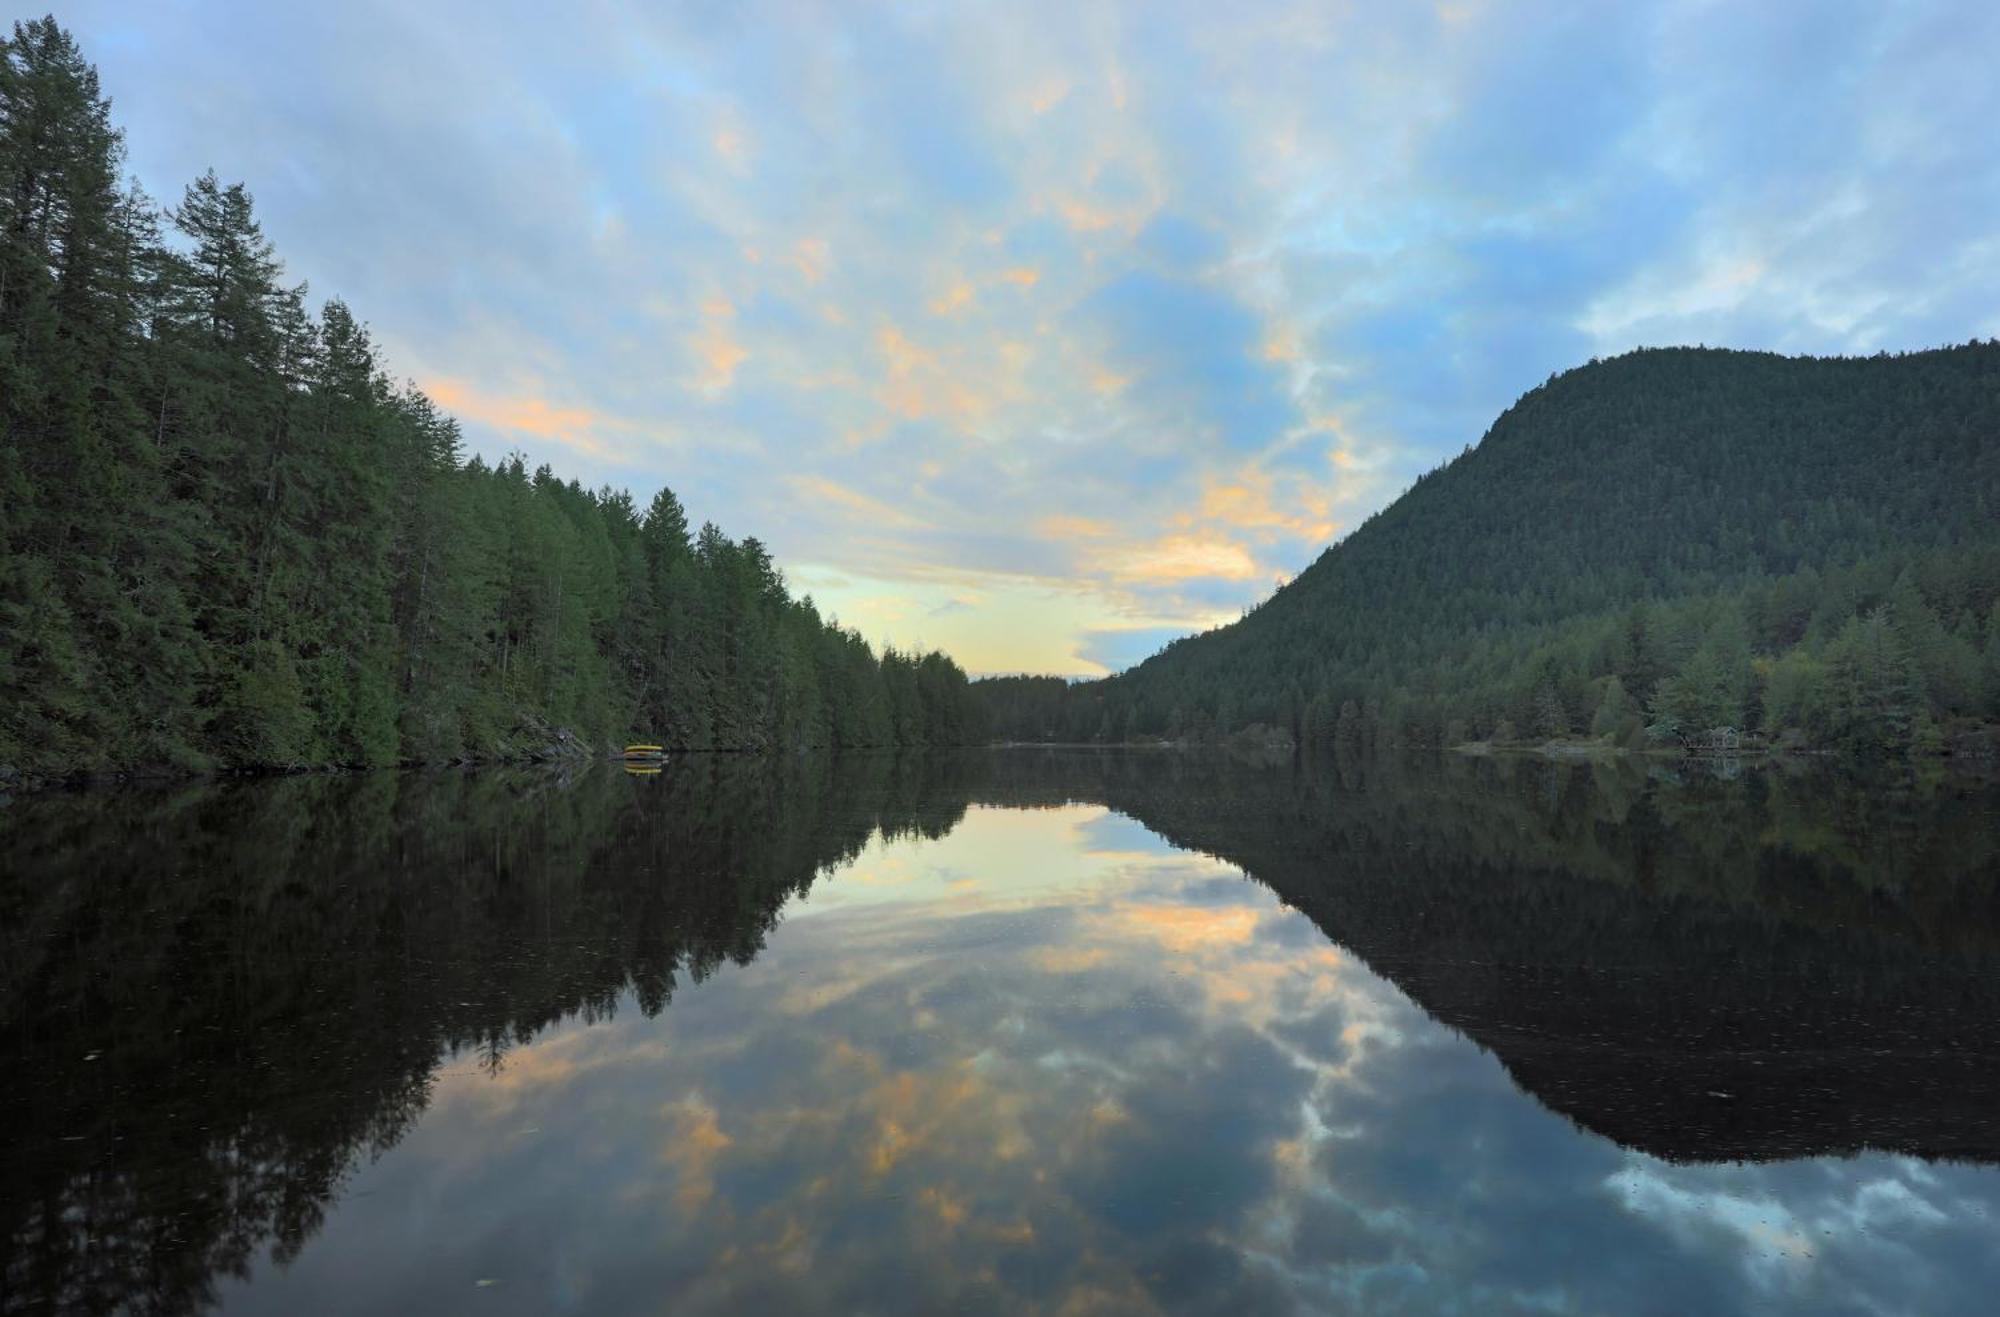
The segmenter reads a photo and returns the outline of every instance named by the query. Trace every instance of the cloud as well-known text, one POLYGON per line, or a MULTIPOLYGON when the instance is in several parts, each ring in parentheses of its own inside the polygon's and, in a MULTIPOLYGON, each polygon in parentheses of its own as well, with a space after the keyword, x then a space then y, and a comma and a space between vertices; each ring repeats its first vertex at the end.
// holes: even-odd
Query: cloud
POLYGON ((530 395, 514 396, 483 393, 459 379, 433 377, 420 382, 425 393, 443 409, 472 424, 487 426, 520 437, 553 441, 597 457, 605 456, 609 450, 593 433, 607 422, 589 408, 556 406, 542 397, 530 395))
POLYGON ((737 368, 750 357, 748 350, 733 338, 719 324, 709 326, 690 341, 690 347, 701 368, 694 381, 694 387, 701 392, 712 394, 728 389, 735 379, 737 368))
POLYGON ((798 239, 793 245, 792 260, 795 267, 808 283, 817 284, 826 277, 830 257, 829 244, 825 238, 806 237, 798 239))
MULTIPOLYGON (((1294 474, 1282 488, 1277 477, 1253 464, 1242 466, 1226 477, 1210 477, 1204 481, 1199 508, 1182 518, 1184 524, 1219 524, 1253 535, 1266 544, 1282 538, 1317 545, 1332 538, 1339 526, 1333 516, 1335 482, 1323 476, 1302 478, 1294 474)), ((1337 469, 1342 463, 1337 449, 1331 459, 1337 469)))
POLYGON ((930 308, 934 315, 949 315, 968 307, 976 295, 976 289, 969 281, 962 279, 955 279, 946 290, 930 303, 930 308))
POLYGON ((1059 515, 1050 515, 1037 519, 1034 528, 1039 535, 1056 540, 1096 540, 1106 538, 1114 533, 1115 529, 1111 522, 1093 518, 1059 515))
MULTIPOLYGON (((768 0, 726 14, 699 8, 601 11, 560 27, 451 0, 418 10, 377 0, 311 10, 225 2, 200 33, 161 10, 82 0, 64 10, 115 99, 140 181, 167 199, 209 165, 248 183, 291 276, 346 299, 374 325, 391 372, 428 382, 486 456, 535 446, 586 482, 675 488, 698 514, 767 540, 778 560, 904 584, 952 577, 963 591, 1028 579, 1078 598, 1041 654, 1111 653, 1092 637, 1140 625, 1194 629, 1242 608, 1447 456, 1550 372, 1644 343, 1693 342, 1816 352, 1912 348, 2000 333, 2000 161, 1973 126, 1999 117, 2000 8, 1967 0, 1751 7, 1655 0, 1624 6, 1303 6, 1260 0, 1163 18, 1147 6, 821 9, 768 0), (849 491, 801 514, 791 476, 849 491)), ((999 666, 1000 638, 954 625, 969 666, 999 666)))
POLYGON ((659 1113, 669 1127, 660 1158, 675 1172, 678 1182, 676 1201, 683 1212, 690 1215, 700 1210, 713 1196, 715 1189, 714 1175, 717 1161, 732 1147, 734 1141, 722 1130, 716 1109, 696 1096, 692 1095, 677 1102, 666 1104, 659 1113))
POLYGON ((924 525, 921 519, 905 509, 893 506, 823 476, 802 475, 791 477, 787 483, 795 495, 807 505, 826 505, 838 513, 862 517, 875 526, 919 528, 924 525))
POLYGON ((1207 531, 1171 534, 1142 545, 1107 553, 1102 560, 1113 579, 1153 584, 1202 579, 1238 581, 1256 578, 1260 574, 1256 561, 1242 544, 1207 531))

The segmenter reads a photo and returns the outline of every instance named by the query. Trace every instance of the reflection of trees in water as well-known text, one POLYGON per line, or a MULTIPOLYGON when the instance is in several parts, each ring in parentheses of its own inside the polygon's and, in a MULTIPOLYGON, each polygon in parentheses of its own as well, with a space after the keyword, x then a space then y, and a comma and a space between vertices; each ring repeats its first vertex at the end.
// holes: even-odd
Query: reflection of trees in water
POLYGON ((1495 1051, 1527 1091, 1589 1128, 1669 1157, 1772 1157, 1873 1145, 1929 1154, 2000 1156, 1991 1116, 2000 1093, 2000 866, 1991 790, 1766 772, 1668 782, 1629 767, 1510 761, 1341 762, 1313 772, 1177 754, 1027 751, 937 758, 685 759, 656 779, 592 772, 576 782, 506 773, 341 777, 22 800, 0 815, 0 840, 13 867, 0 896, 0 1047, 10 1153, 0 1177, 7 1255, 3 1307, 194 1309, 267 1243, 288 1258, 308 1241, 357 1160, 392 1146, 424 1109, 441 1055, 458 1051, 504 1066, 507 1050, 561 1019, 607 1017, 628 988, 649 1015, 665 1007, 678 983, 754 957, 787 899, 881 833, 941 837, 974 801, 1019 806, 1104 802, 1178 843, 1240 864, 1442 1019, 1495 1051))
MULTIPOLYGON (((1219 855, 1265 883, 1440 1019, 1494 1051, 1525 1090, 1589 1129, 1673 1159, 1776 1158, 1877 1147, 1926 1155, 2000 1160, 2000 952, 2000 836, 1992 788, 1967 782, 1869 779, 1776 771, 1665 782, 1627 766, 1514 761, 1348 764, 1326 774, 1256 771, 1196 757, 1153 765, 1097 758, 1102 798, 1177 844, 1219 855)), ((1028 799, 1044 788, 1020 765, 1009 791, 1028 799)))
MULTIPOLYGON (((1680 899, 1753 919, 1846 929, 1867 941, 1887 936, 1929 948, 1970 950, 2000 943, 2000 792, 1984 780, 1870 776, 1775 768, 1722 779, 1701 766, 1649 769, 1624 760, 1599 763, 1448 756, 1339 762, 1311 772, 1202 755, 1023 749, 994 757, 979 798, 997 804, 1103 803, 1126 812, 1168 840, 1245 865, 1254 856, 1253 877, 1344 886, 1436 868, 1455 878, 1473 868, 1594 880, 1652 903, 1680 899)), ((1519 912, 1542 930, 1539 945, 1564 935, 1530 907, 1519 912)), ((1455 909, 1479 901, 1481 892, 1455 891, 1455 909)), ((1465 933, 1485 937, 1493 924, 1482 916, 1465 933)))
POLYGON ((253 785, 35 798, 0 814, 0 839, 13 869, 1 891, 0 1035, 9 1155, 0 1182, 8 1254, 0 1308, 189 1310, 210 1303, 217 1275, 242 1275, 263 1243, 287 1259, 313 1234, 357 1158, 390 1148, 424 1109, 441 1056, 471 1051, 497 1067, 510 1047, 563 1019, 608 1017, 627 985, 649 1015, 669 1002, 676 983, 755 956, 786 898, 805 891, 825 867, 851 861, 874 831, 942 836, 964 812, 964 791, 939 793, 907 760, 693 760, 654 780, 598 772, 577 783, 506 773, 295 778, 253 785))

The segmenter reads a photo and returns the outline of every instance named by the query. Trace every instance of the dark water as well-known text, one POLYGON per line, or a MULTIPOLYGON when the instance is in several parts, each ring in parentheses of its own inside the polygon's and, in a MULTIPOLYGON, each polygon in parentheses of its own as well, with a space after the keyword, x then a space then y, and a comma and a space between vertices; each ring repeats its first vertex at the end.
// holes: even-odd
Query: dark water
POLYGON ((1521 762, 1397 762, 1306 771, 1176 755, 1008 752, 939 759, 683 760, 661 773, 381 775, 30 798, 0 808, 0 1056, 2 1309, 296 1312, 1986 1312, 2000 1293, 2000 816, 1985 784, 1756 771, 1725 777, 1521 762))

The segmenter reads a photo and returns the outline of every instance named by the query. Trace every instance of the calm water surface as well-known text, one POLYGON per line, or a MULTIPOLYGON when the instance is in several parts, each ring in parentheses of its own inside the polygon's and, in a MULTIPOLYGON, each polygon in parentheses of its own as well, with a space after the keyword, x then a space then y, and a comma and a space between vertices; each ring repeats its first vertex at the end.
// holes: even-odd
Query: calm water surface
POLYGON ((1000 752, 939 759, 680 760, 658 775, 404 774, 34 797, 0 807, 0 1097, 5 1311, 462 1312, 1989 1312, 2000 1289, 2000 814, 1982 782, 1460 761, 1290 767, 1176 755, 1000 752))

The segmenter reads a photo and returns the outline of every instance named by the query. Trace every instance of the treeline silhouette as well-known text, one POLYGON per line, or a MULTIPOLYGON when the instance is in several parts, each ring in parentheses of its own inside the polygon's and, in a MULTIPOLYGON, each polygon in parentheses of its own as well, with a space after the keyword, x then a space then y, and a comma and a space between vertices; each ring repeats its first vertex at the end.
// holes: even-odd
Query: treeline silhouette
POLYGON ((1425 745, 1593 737, 1623 746, 1727 744, 1720 727, 1790 745, 1871 753, 1939 750, 2000 723, 2000 342, 1865 359, 1821 359, 1705 349, 1644 350, 1561 373, 1507 409, 1476 448, 1429 475, 1237 623, 1174 643, 1129 672, 1090 684, 1018 677, 977 683, 1002 741, 1212 740, 1247 731, 1311 746, 1425 745))
POLYGON ((94 70, 53 18, 18 24, 0 46, 0 765, 47 772, 141 766, 188 768, 360 764, 514 755, 544 748, 564 728, 592 746, 637 739, 690 748, 963 744, 985 736, 963 673, 943 655, 882 654, 790 594, 761 543, 690 526, 676 495, 663 489, 642 509, 623 491, 586 489, 516 455, 494 466, 464 455, 458 425, 413 386, 392 384, 362 323, 337 299, 311 313, 304 285, 288 286, 244 188, 205 174, 165 211, 121 178, 123 145, 94 70))

